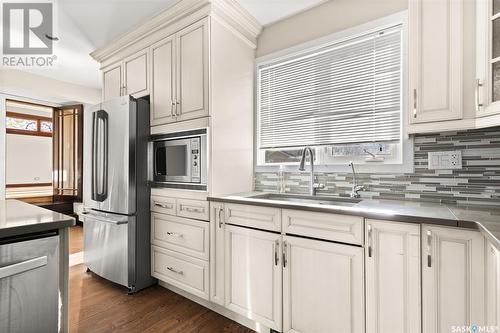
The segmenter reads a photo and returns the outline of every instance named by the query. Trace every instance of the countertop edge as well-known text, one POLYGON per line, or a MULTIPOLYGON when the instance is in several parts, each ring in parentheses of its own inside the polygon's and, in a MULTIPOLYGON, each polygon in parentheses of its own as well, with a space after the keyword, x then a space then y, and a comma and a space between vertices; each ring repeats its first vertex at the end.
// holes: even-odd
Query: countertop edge
POLYGON ((72 217, 68 217, 67 219, 57 220, 52 222, 48 222, 36 224, 24 225, 15 226, 7 228, 0 229, 0 239, 3 238, 17 236, 26 234, 42 232, 70 227, 76 225, 76 220, 72 217))
POLYGON ((308 211, 357 216, 372 219, 377 219, 398 222, 402 222, 424 224, 433 224, 448 227, 454 227, 466 229, 471 229, 479 231, 500 251, 500 239, 495 236, 488 228, 483 225, 481 221, 475 220, 467 220, 458 218, 453 209, 447 208, 454 218, 452 219, 435 218, 424 216, 397 214, 387 214, 372 212, 353 211, 352 209, 342 209, 330 207, 320 207, 290 203, 283 204, 275 202, 266 202, 263 200, 256 200, 248 199, 242 196, 241 198, 233 197, 208 197, 207 201, 250 205, 281 208, 284 209, 292 209, 308 211))

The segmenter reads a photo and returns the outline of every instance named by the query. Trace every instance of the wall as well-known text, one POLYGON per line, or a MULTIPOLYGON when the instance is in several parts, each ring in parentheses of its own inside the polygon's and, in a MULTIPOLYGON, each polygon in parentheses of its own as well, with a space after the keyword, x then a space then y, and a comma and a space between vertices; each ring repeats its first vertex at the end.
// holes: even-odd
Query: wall
POLYGON ((52 183, 52 138, 48 137, 24 135, 8 134, 6 136, 6 184, 46 183, 52 183))
MULTIPOLYGON (((469 205, 500 205, 500 126, 496 128, 415 136, 414 144, 415 148, 414 157, 415 172, 405 174, 358 174, 358 182, 366 187, 366 191, 360 193, 363 198, 425 201, 450 204, 469 205), (431 151, 449 151, 452 150, 461 150, 463 167, 459 170, 427 170, 427 153, 431 151)), ((346 165, 346 173, 317 173, 318 181, 326 185, 325 189, 318 191, 318 195, 348 197, 352 187, 352 177, 346 165)), ((286 192, 308 194, 309 178, 308 172, 292 172, 285 174, 284 180, 286 192)), ((277 192, 279 181, 278 173, 274 172, 259 173, 255 176, 255 190, 277 192)))
POLYGON ((61 104, 74 102, 79 103, 87 103, 96 104, 100 102, 101 96, 101 89, 96 89, 53 79, 44 76, 38 75, 15 69, 0 69, 0 93, 24 97, 41 101, 61 104))
POLYGON ((264 28, 258 40, 257 57, 263 56, 286 48, 318 38, 382 17, 407 9, 407 4, 408 0, 331 0, 323 4, 271 25, 264 28))

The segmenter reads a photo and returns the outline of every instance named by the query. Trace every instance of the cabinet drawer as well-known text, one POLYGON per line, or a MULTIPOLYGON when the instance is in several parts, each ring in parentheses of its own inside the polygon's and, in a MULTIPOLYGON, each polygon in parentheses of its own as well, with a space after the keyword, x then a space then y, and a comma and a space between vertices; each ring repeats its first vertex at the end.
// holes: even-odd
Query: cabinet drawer
POLYGON ((177 199, 177 215, 183 217, 196 219, 208 221, 209 219, 209 202, 207 201, 196 200, 186 199, 177 199))
POLYGON ((233 204, 225 204, 225 223, 236 225, 245 226, 265 230, 281 232, 281 211, 277 208, 247 205, 233 204))
POLYGON ((363 217, 345 215, 302 211, 298 210, 291 210, 283 209, 282 214, 283 229, 285 233, 315 238, 354 244, 363 245, 363 217))
POLYGON ((204 299, 209 300, 209 295, 208 291, 209 285, 208 277, 209 272, 208 267, 208 262, 190 257, 185 255, 168 250, 160 248, 156 246, 152 246, 152 271, 151 275, 156 278, 204 299))
POLYGON ((190 220, 183 218, 153 213, 151 217, 151 240, 152 244, 156 245, 202 259, 209 260, 209 223, 200 221, 190 220))
POLYGON ((151 211, 154 212, 171 215, 176 215, 176 200, 175 198, 171 198, 158 196, 151 196, 151 211))

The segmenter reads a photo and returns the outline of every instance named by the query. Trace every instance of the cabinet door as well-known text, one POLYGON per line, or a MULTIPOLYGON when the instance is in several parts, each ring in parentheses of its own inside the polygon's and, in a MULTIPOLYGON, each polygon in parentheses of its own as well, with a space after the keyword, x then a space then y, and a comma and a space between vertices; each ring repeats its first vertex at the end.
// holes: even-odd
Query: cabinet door
POLYGON ((122 88, 121 84, 122 80, 122 73, 121 66, 122 65, 118 64, 107 68, 103 70, 103 102, 116 97, 121 96, 122 92, 122 88))
POLYGON ((149 93, 148 74, 148 50, 144 50, 124 60, 123 64, 124 70, 124 77, 125 81, 124 88, 124 94, 132 95, 137 98, 147 95, 149 93))
POLYGON ((152 71, 151 118, 151 126, 173 122, 176 120, 175 113, 175 86, 176 82, 175 75, 175 40, 174 36, 170 36, 155 45, 151 47, 152 63, 152 71))
POLYGON ((409 77, 410 88, 409 97, 410 123, 418 123, 458 119, 462 118, 463 110, 463 71, 462 67, 463 57, 463 1, 446 0, 409 1, 409 77))
POLYGON ((430 333, 450 332, 456 326, 484 325, 484 237, 477 231, 439 227, 424 226, 422 228, 422 302, 423 332, 430 333))
POLYGON ((488 115, 500 113, 500 14, 500 6, 498 1, 488 0, 478 0, 476 3, 476 13, 477 17, 476 24, 476 41, 477 45, 476 50, 476 68, 478 81, 476 83, 476 108, 478 116, 488 115))
POLYGON ((273 233, 226 225, 225 236, 225 304, 226 308, 275 330, 281 331, 282 297, 282 267, 279 261, 281 235, 273 233))
POLYGON ((487 241, 485 257, 486 263, 486 301, 486 326, 500 326, 500 306, 499 302, 500 298, 500 252, 494 245, 487 241))
POLYGON ((224 306, 224 249, 225 245, 224 240, 224 222, 223 220, 224 204, 216 202, 211 202, 210 205, 210 300, 213 302, 224 306))
POLYGON ((353 332, 364 332, 365 328, 363 265, 363 249, 359 247, 294 237, 286 236, 283 242, 284 251, 285 255, 283 259, 283 331, 296 333, 353 332))
POLYGON ((415 333, 420 332, 420 316, 421 310, 420 303, 420 226, 415 224, 388 222, 373 220, 366 220, 365 236, 366 242, 365 252, 366 264, 366 331, 376 333, 415 333))
POLYGON ((208 20, 205 19, 193 24, 177 33, 176 42, 177 50, 178 84, 176 112, 178 116, 178 120, 183 120, 202 117, 208 115, 208 86, 209 82, 208 77, 209 74, 208 69, 208 28, 209 30, 208 20))

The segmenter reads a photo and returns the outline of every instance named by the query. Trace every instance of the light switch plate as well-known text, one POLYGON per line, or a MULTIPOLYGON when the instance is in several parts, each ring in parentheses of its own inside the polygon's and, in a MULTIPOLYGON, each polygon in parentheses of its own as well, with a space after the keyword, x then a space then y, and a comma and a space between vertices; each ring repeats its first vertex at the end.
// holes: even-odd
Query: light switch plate
POLYGON ((461 151, 446 151, 442 152, 428 152, 428 170, 441 170, 462 169, 462 156, 461 151))

